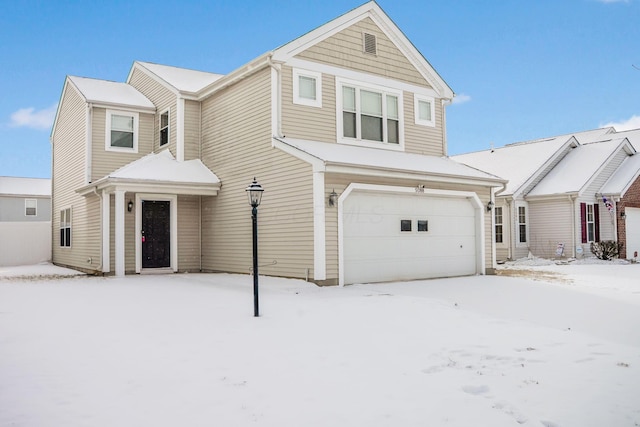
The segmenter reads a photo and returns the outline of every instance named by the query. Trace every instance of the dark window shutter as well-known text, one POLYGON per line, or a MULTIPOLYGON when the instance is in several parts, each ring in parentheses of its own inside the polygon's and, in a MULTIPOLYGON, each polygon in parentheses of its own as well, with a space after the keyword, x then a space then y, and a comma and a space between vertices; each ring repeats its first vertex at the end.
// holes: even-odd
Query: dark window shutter
POLYGON ((595 242, 599 242, 600 241, 599 220, 599 206, 598 204, 594 204, 594 218, 595 238, 595 242))
POLYGON ((586 203, 580 203, 581 228, 581 237, 582 243, 587 243, 587 234, 586 213, 586 203))

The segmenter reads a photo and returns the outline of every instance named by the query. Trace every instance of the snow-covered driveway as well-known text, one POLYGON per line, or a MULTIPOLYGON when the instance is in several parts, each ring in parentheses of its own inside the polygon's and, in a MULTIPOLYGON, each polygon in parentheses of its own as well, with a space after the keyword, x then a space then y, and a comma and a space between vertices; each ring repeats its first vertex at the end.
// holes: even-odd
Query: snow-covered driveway
POLYGON ((559 272, 563 280, 547 282, 514 277, 487 276, 322 289, 301 281, 261 277, 261 318, 253 318, 251 276, 216 274, 192 274, 98 278, 28 279, 0 277, 0 426, 435 426, 640 426, 640 265, 568 266, 531 267, 559 272))

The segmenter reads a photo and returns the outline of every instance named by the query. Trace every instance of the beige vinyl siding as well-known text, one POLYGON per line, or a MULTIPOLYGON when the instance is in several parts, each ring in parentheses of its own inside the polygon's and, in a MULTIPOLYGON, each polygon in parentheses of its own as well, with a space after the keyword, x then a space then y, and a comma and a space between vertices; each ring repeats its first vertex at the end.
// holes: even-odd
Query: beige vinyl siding
POLYGON ((379 28, 370 18, 366 18, 355 24, 298 54, 297 58, 326 63, 339 67, 352 69, 362 72, 379 75, 423 86, 429 86, 424 78, 395 45, 379 28), (376 35, 377 41, 377 55, 363 53, 363 32, 376 35))
POLYGON ((322 108, 293 104, 293 82, 292 67, 282 66, 282 133, 288 137, 326 142, 336 142, 336 92, 334 75, 322 74, 322 108))
POLYGON ((245 190, 255 176, 265 190, 258 215, 260 274, 304 278, 307 273, 313 278, 313 222, 312 177, 310 165, 271 147, 271 69, 264 69, 202 102, 202 161, 221 178, 222 188, 216 197, 202 197, 203 270, 249 273, 252 263, 251 211, 245 190))
MULTIPOLYGON (((326 203, 325 208, 325 222, 326 260, 327 280, 338 279, 339 255, 338 230, 338 207, 330 207, 326 203)), ((369 177, 341 174, 326 174, 325 179, 325 201, 328 200, 329 195, 334 189, 340 196, 351 183, 358 183, 393 186, 409 187, 414 188, 418 182, 396 179, 390 179, 379 177, 369 177)), ((423 182, 426 189, 433 189, 476 192, 483 206, 486 206, 490 199, 490 189, 487 187, 430 182, 423 182)), ((492 241, 491 217, 484 208, 484 222, 485 232, 484 236, 485 262, 485 268, 489 269, 493 268, 492 253, 493 239, 492 241)))
POLYGON ((184 142, 185 146, 184 150, 184 160, 200 159, 200 122, 201 106, 200 102, 188 100, 186 100, 185 105, 184 142))
POLYGON ((415 114, 414 93, 404 91, 403 96, 404 112, 405 148, 405 152, 427 155, 440 156, 446 155, 444 147, 443 116, 443 106, 439 99, 435 99, 434 105, 435 111, 435 127, 419 125, 415 123, 415 114))
POLYGON ((55 264, 64 265, 88 271, 95 271, 100 266, 100 205, 98 197, 81 197, 74 191, 86 184, 86 119, 87 105, 83 99, 70 84, 66 84, 56 123, 55 132, 52 137, 52 259, 55 264), (70 208, 72 212, 71 231, 71 247, 60 248, 60 210, 70 208))
POLYGON ((184 196, 180 195, 178 198, 178 211, 177 215, 178 225, 178 267, 179 271, 200 271, 200 196, 184 196))
POLYGON ((558 243, 564 243, 565 247, 565 257, 569 257, 573 256, 572 218, 573 210, 573 202, 567 198, 547 200, 529 201, 529 247, 533 255, 545 258, 555 258, 556 250, 558 243))
POLYGON ((91 174, 93 182, 130 163, 152 152, 153 148, 154 122, 155 118, 154 114, 139 113, 138 136, 138 153, 109 151, 105 150, 105 138, 107 137, 106 120, 106 109, 94 107, 92 114, 92 167, 91 174))
MULTIPOLYGON (((135 273, 136 264, 135 241, 135 225, 136 209, 135 202, 131 213, 127 209, 128 200, 135 201, 135 193, 126 192, 124 197, 125 241, 125 274, 135 273)), ((110 196, 110 268, 112 275, 115 271, 115 197, 112 193, 110 196)))

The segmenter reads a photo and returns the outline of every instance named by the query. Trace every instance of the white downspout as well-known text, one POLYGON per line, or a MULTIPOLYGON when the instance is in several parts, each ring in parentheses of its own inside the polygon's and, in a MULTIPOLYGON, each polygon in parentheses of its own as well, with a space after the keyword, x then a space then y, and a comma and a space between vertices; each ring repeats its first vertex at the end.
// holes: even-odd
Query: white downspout
POLYGON ((91 183, 92 179, 92 110, 93 106, 92 103, 87 103, 85 130, 86 150, 85 184, 91 183))
POLYGON ((571 226, 572 232, 572 257, 575 258, 577 254, 576 253, 576 243, 577 245, 576 238, 576 208, 575 197, 572 195, 568 195, 572 208, 572 228, 571 226))
POLYGON ((272 135, 279 137, 283 137, 282 126, 282 76, 280 64, 274 64, 271 53, 268 57, 268 63, 272 71, 271 87, 272 97, 271 96, 272 103, 271 107, 272 121, 272 135))

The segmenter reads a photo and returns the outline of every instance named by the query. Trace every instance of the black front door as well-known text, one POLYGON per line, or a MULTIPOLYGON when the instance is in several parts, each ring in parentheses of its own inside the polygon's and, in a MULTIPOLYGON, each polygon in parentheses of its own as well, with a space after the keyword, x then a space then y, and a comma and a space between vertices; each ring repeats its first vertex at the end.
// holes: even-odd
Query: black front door
POLYGON ((170 201, 148 201, 146 200, 142 202, 142 268, 155 268, 170 267, 170 201))

